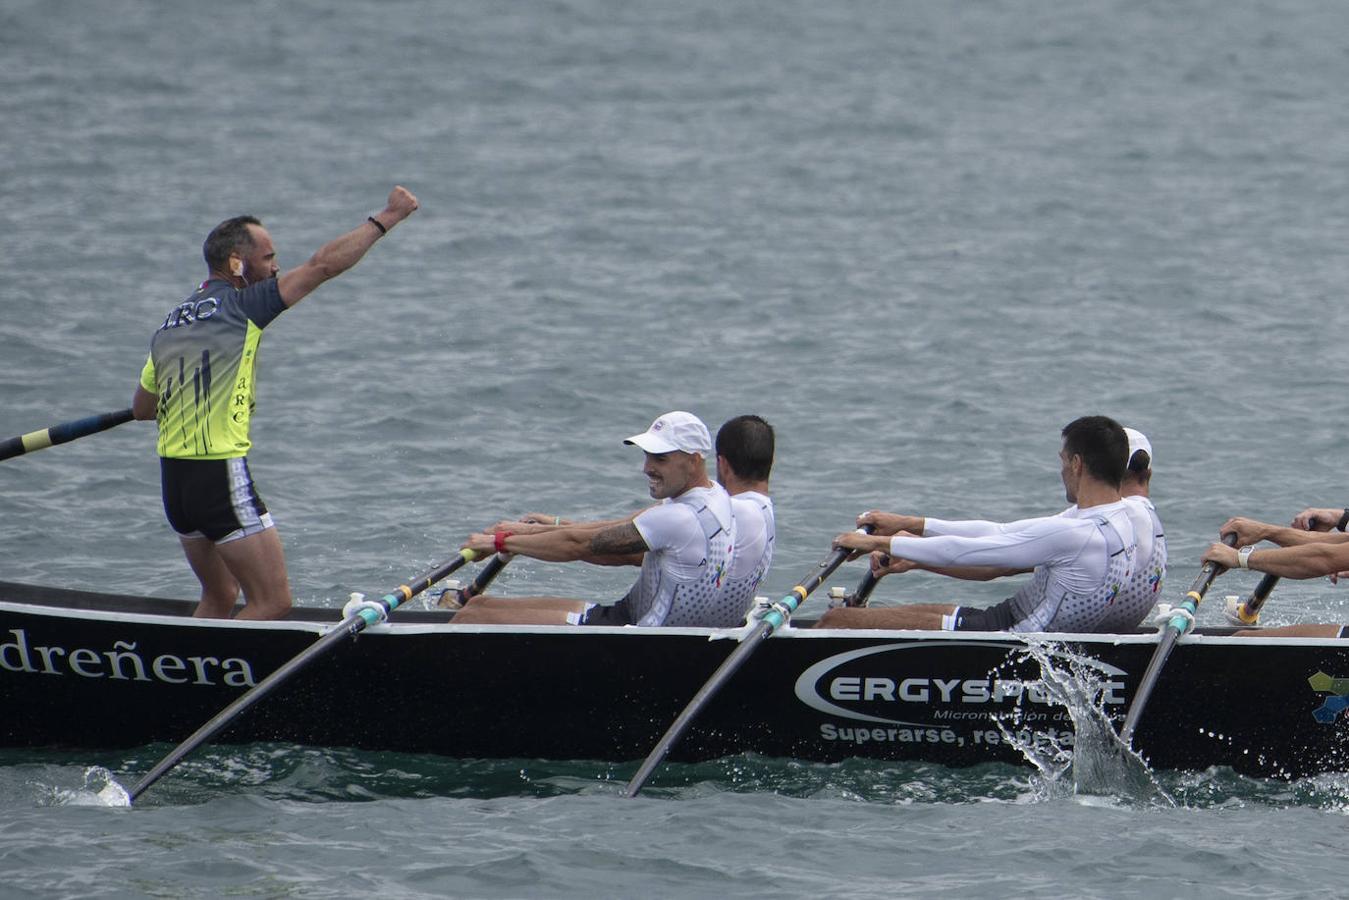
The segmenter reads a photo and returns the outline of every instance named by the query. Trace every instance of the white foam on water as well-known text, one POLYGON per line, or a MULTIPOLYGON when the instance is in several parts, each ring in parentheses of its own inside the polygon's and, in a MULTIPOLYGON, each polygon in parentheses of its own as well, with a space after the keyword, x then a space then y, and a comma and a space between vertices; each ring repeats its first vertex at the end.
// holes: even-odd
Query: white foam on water
POLYGON ((129 793, 115 780, 111 772, 104 767, 95 766, 85 769, 83 787, 73 790, 56 789, 53 794, 58 805, 107 807, 116 808, 129 808, 131 804, 129 793))
POLYGON ((1040 668, 1041 678, 1035 684, 1052 703, 1065 709, 1073 724, 1073 735, 1065 741, 1046 734, 1037 734, 1033 740, 1026 740, 1025 731, 1018 729, 1021 707, 1013 714, 994 718, 1006 742, 1016 748, 1039 772, 1048 796, 1068 795, 1093 804, 1102 798, 1114 798, 1127 804, 1178 806, 1175 800, 1161 787, 1142 758, 1121 741, 1105 707, 1108 677, 1097 661, 1056 642, 1029 640, 1021 659, 1034 661, 1040 668))

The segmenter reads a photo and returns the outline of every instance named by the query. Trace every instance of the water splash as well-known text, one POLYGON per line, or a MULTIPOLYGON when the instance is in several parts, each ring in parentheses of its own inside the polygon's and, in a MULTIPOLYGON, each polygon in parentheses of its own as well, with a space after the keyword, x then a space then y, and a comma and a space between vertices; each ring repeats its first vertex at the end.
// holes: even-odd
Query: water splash
POLYGON ((57 804, 72 806, 97 806, 117 808, 129 808, 131 804, 129 793, 117 782, 109 770, 100 766, 91 766, 84 770, 83 787, 71 790, 61 789, 55 790, 53 795, 57 804))
POLYGON ((1006 742, 1016 748, 1039 772, 1045 792, 1051 796, 1070 794, 1076 798, 1097 797, 1113 798, 1128 804, 1174 806, 1178 804, 1162 786, 1140 756, 1120 740, 1106 708, 1110 676, 1098 661, 1060 643, 1030 639, 1016 661, 1037 663, 1041 679, 1032 683, 1048 701, 1065 709, 1073 724, 1072 735, 1065 739, 1039 732, 1030 738, 1020 727, 1023 711, 1019 700, 1015 711, 994 719, 1006 742))

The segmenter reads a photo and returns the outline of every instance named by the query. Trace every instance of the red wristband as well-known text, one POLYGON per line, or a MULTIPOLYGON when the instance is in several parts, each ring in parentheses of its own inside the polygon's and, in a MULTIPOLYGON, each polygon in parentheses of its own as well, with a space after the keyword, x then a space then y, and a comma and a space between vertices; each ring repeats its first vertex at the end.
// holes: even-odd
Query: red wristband
POLYGON ((496 532, 494 536, 494 548, 497 553, 502 553, 506 552, 504 544, 506 539, 514 534, 511 532, 496 532))

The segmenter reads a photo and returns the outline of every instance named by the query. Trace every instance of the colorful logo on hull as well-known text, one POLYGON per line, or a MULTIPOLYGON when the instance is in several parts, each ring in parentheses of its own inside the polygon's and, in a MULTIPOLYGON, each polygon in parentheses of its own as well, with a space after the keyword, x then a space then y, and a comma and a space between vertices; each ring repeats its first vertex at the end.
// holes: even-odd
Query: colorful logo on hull
POLYGON ((1325 698, 1321 706, 1311 713, 1315 720, 1323 724, 1333 724, 1340 714, 1349 708, 1349 678, 1334 678, 1323 672, 1319 671, 1307 679, 1313 691, 1332 695, 1325 698))

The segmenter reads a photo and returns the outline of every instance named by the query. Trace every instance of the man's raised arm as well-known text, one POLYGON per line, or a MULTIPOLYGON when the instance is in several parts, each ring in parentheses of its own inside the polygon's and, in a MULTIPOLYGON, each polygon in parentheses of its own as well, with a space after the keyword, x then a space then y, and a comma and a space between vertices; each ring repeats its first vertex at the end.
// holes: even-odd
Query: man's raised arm
POLYGON ((390 194, 385 208, 351 231, 325 244, 305 263, 278 276, 278 287, 282 301, 288 307, 293 306, 319 286, 354 266, 377 241, 418 208, 418 202, 415 196, 401 186, 396 186, 390 194))

